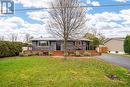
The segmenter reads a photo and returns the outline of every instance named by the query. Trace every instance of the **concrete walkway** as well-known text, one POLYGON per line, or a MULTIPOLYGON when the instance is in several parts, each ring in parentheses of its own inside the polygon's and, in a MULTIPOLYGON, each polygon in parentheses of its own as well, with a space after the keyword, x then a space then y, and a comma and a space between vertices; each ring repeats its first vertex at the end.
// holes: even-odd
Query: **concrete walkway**
POLYGON ((121 66, 130 70, 130 57, 121 56, 117 56, 108 54, 103 54, 100 56, 97 57, 107 62, 119 65, 120 66, 121 66))

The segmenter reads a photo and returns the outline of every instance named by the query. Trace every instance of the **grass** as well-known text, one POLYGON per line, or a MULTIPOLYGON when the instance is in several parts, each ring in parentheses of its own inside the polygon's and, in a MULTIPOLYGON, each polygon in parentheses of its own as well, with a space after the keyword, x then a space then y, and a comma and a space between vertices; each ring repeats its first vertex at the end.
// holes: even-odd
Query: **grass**
POLYGON ((116 54, 108 53, 111 55, 119 56, 123 56, 130 57, 130 55, 128 54, 116 54))
POLYGON ((0 59, 0 87, 130 87, 130 76, 127 76, 124 74, 129 73, 130 73, 128 70, 121 67, 115 65, 109 64, 100 60, 92 58, 90 59, 68 59, 66 60, 58 58, 54 58, 36 57, 14 57, 10 58, 0 59), (114 75, 118 76, 119 79, 117 80, 112 80, 107 77, 109 75, 114 75))

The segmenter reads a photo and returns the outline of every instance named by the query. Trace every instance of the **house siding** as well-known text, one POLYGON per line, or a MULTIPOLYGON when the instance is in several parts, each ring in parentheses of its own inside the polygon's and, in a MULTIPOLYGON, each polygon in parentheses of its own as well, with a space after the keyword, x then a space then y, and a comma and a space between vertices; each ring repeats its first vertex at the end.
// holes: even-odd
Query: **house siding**
POLYGON ((34 41, 33 40, 32 45, 33 43, 32 50, 56 50, 56 42, 51 42, 49 46, 39 46, 39 41, 34 41))
MULTIPOLYGON (((41 41, 32 41, 33 47, 32 45, 32 50, 53 50, 54 51, 58 49, 56 49, 57 47, 56 46, 57 42, 60 43, 60 47, 61 49, 59 50, 63 51, 64 49, 64 42, 62 41, 48 41, 51 43, 47 46, 39 46, 39 42, 41 41)), ((69 41, 67 44, 67 50, 76 50, 77 48, 75 45, 75 41, 69 41)), ((86 50, 87 47, 89 47, 89 41, 80 41, 80 50, 86 50)))
POLYGON ((123 41, 124 43, 124 39, 113 39, 111 40, 104 45, 109 49, 107 50, 111 53, 115 53, 124 54, 124 50, 123 43, 124 45, 123 41))

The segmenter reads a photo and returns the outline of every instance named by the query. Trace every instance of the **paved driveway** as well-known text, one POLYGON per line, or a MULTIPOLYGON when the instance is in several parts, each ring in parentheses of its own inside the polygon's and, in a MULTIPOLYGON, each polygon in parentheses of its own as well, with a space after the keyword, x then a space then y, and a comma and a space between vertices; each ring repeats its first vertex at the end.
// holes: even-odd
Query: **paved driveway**
POLYGON ((130 70, 130 57, 118 56, 107 54, 101 54, 103 55, 98 57, 107 62, 108 62, 119 65, 120 66, 124 67, 130 70))

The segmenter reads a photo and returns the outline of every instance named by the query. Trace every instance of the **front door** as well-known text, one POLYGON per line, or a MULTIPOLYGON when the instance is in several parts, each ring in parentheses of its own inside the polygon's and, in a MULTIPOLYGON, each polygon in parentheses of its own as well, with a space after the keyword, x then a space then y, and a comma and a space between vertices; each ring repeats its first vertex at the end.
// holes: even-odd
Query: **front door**
POLYGON ((56 50, 61 50, 61 43, 60 42, 56 42, 56 50))

